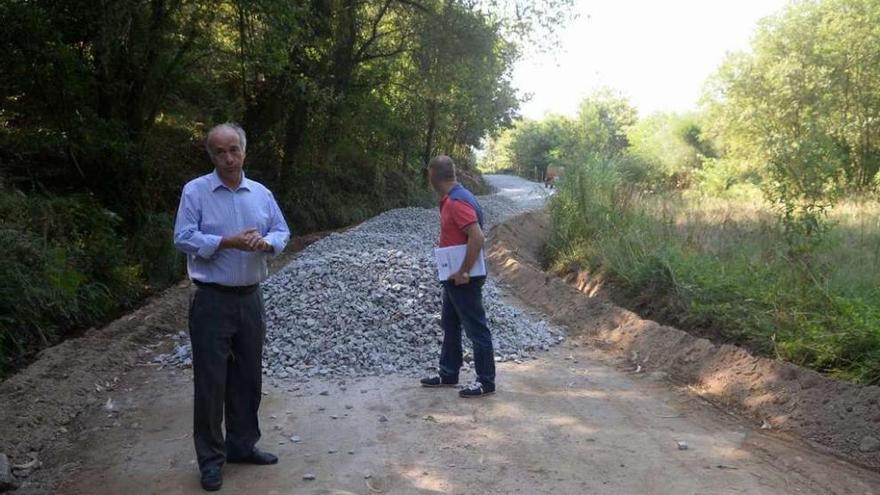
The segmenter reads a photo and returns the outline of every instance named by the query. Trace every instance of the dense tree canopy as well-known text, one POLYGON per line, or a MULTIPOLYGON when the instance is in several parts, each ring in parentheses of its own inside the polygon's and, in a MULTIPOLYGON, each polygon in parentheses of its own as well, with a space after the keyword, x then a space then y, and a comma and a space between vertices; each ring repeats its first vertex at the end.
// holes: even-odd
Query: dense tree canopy
POLYGON ((0 285, 0 346, 24 352, 31 341, 51 342, 54 330, 90 324, 142 295, 144 283, 161 287, 180 276, 180 258, 170 244, 171 221, 183 182, 211 169, 200 140, 209 125, 236 120, 249 132, 246 173, 273 188, 295 233, 349 224, 387 208, 422 202, 429 198, 422 170, 427 157, 440 152, 452 154, 467 172, 472 149, 484 136, 512 123, 519 99, 511 83, 511 68, 526 44, 540 39, 539 47, 553 46, 553 29, 570 14, 571 0, 310 0, 294 2, 283 0, 136 0, 117 2, 5 0, 0 5, 0 236, 16 243, 3 263, 0 285))

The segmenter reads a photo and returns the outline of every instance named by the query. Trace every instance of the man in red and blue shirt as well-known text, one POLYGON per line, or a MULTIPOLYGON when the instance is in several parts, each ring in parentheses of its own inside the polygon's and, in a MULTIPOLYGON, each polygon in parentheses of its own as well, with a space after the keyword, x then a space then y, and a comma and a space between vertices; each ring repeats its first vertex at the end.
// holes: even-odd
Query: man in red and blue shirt
POLYGON ((466 254, 461 266, 443 285, 441 324, 444 334, 440 358, 438 375, 422 379, 421 384, 426 387, 457 386, 462 362, 462 327, 472 343, 477 381, 461 390, 458 395, 465 398, 481 397, 495 392, 495 372, 493 343, 482 300, 482 290, 486 276, 470 277, 469 273, 479 257, 484 243, 482 208, 475 196, 456 181, 454 162, 449 156, 441 155, 430 160, 428 169, 431 185, 442 197, 440 208, 441 219, 439 247, 466 245, 466 254))

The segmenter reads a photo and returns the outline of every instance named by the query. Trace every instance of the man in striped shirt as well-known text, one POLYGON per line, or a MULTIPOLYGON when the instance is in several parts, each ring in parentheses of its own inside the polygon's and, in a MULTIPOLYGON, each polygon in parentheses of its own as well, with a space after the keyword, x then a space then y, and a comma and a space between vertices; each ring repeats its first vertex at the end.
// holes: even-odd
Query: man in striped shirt
POLYGON ((211 491, 219 490, 223 484, 221 470, 225 462, 266 465, 277 463, 277 457, 254 447, 260 438, 258 414, 261 397, 262 351, 265 334, 264 309, 259 285, 268 275, 267 258, 281 254, 291 234, 271 192, 261 184, 246 178, 243 169, 247 136, 236 124, 223 124, 210 129, 206 138, 206 148, 214 166, 214 171, 191 181, 184 186, 175 224, 174 241, 177 248, 186 254, 188 274, 196 287, 191 303, 189 321, 193 358, 194 390, 194 439, 203 489, 211 491), (225 417, 225 440, 221 426, 225 417))

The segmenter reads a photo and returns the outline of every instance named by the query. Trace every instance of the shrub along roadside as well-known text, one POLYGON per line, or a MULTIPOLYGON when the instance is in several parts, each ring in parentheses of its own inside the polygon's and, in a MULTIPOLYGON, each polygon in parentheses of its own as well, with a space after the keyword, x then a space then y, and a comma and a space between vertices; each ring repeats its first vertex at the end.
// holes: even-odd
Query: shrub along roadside
MULTIPOLYGON (((709 329, 720 340, 745 345, 757 353, 778 357, 846 379, 864 383, 880 383, 880 293, 873 288, 876 272, 853 275, 856 271, 843 260, 857 260, 860 246, 838 241, 846 233, 837 232, 838 242, 828 241, 818 247, 813 264, 790 258, 782 229, 770 218, 717 218, 696 214, 707 209, 706 201, 681 199, 669 201, 634 190, 619 176, 614 162, 594 162, 570 169, 551 205, 553 228, 549 250, 555 269, 562 270, 578 267, 601 271, 629 296, 663 303, 674 324, 687 328, 709 329)), ((747 201, 737 203, 747 210, 747 201)))
POLYGON ((129 304, 142 294, 141 274, 142 267, 129 261, 123 242, 115 233, 120 219, 88 196, 56 197, 29 197, 13 192, 3 192, 0 196, 0 239, 5 247, 0 252, 0 343, 2 347, 2 371, 32 351, 55 342, 60 335, 59 328, 85 326, 102 319, 117 308, 129 304))

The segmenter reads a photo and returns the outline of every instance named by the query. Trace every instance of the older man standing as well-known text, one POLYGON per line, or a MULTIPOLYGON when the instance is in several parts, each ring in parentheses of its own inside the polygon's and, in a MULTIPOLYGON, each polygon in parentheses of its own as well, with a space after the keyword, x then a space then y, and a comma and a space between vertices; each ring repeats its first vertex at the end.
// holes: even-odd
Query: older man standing
POLYGON ((276 464, 278 458, 255 447, 261 435, 258 420, 258 411, 261 399, 262 353, 265 331, 263 303, 259 285, 268 275, 267 258, 281 253, 289 240, 289 229, 271 192, 261 184, 246 178, 243 169, 247 136, 238 125, 227 123, 212 128, 206 136, 206 148, 215 168, 212 173, 196 178, 184 186, 176 221, 174 236, 176 247, 187 255, 188 274, 196 287, 188 314, 193 356, 194 391, 194 441, 204 490, 215 491, 222 487, 221 469, 225 463, 276 464), (225 414, 225 441, 221 427, 225 414))
POLYGON ((482 300, 482 290, 486 276, 473 277, 469 275, 482 250, 484 242, 482 209, 477 199, 456 181, 455 164, 450 157, 442 155, 431 159, 428 169, 431 185, 442 197, 440 205, 440 232, 439 247, 466 245, 465 255, 461 266, 443 286, 441 324, 444 334, 439 363, 439 375, 421 379, 421 385, 427 387, 448 387, 457 385, 462 364, 462 326, 472 344, 477 381, 462 389, 458 396, 465 398, 479 398, 495 392, 495 369, 492 336, 488 326, 482 300))

